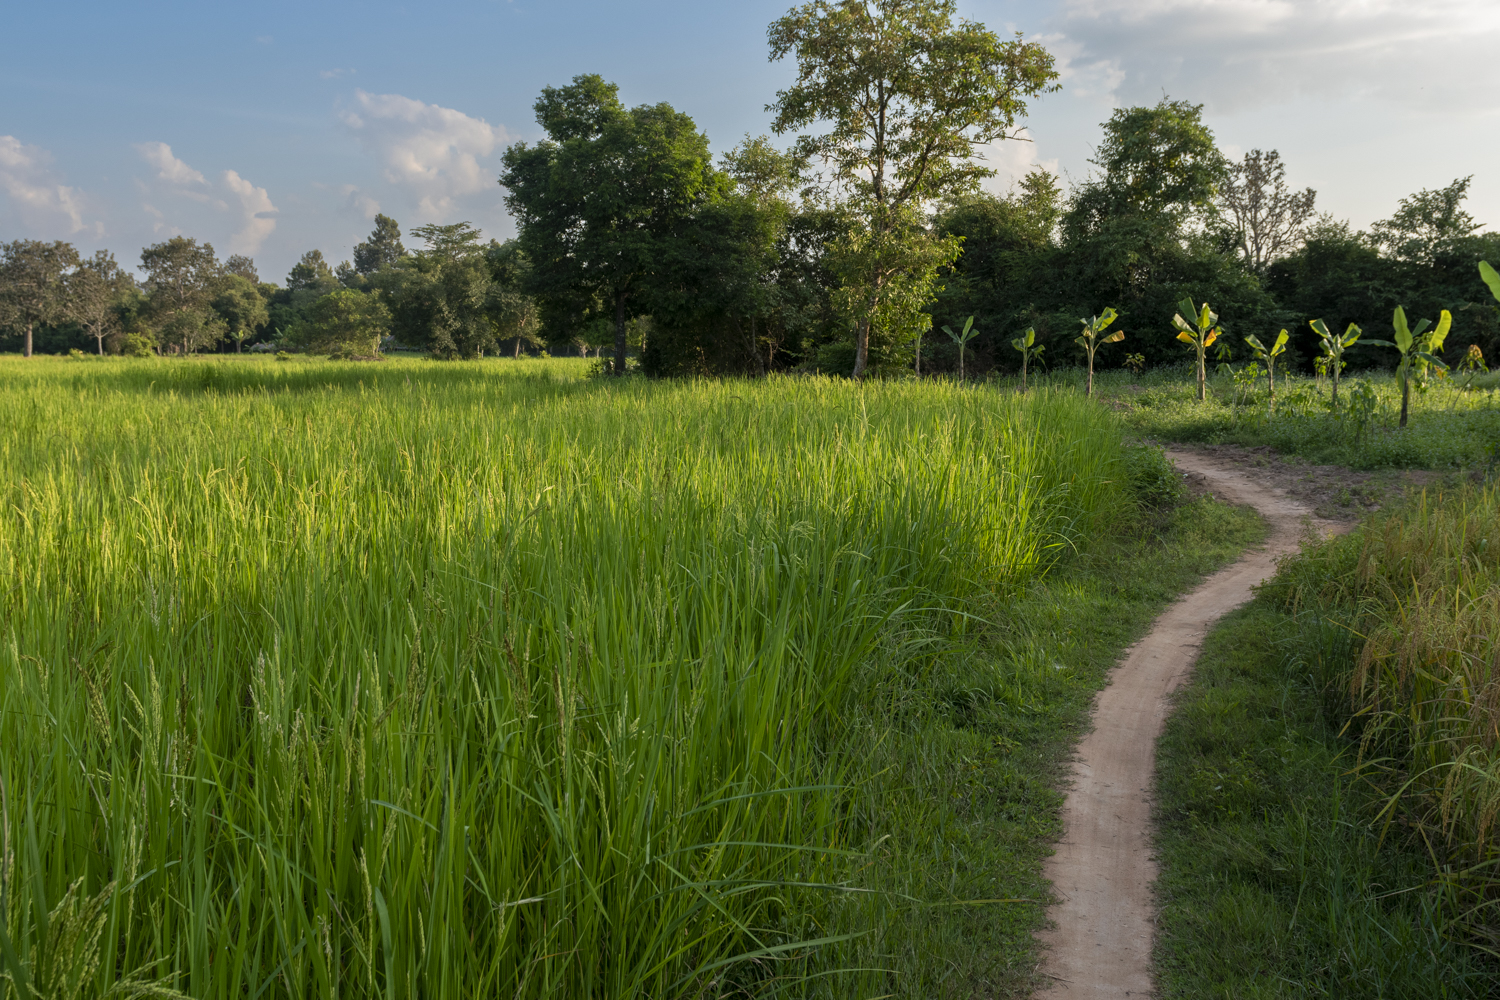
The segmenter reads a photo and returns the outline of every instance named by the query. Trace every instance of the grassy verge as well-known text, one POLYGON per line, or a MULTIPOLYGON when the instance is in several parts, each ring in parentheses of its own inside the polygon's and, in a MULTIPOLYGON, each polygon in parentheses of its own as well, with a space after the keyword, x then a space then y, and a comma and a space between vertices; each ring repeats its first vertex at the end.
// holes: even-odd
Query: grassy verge
POLYGON ((1494 557, 1485 542, 1495 525, 1495 497, 1464 490, 1444 501, 1415 504, 1290 562, 1254 604, 1230 617, 1212 636, 1162 741, 1159 761, 1162 880, 1158 965, 1164 996, 1478 998, 1495 995, 1495 898, 1493 819, 1496 795, 1493 702, 1494 557))
POLYGON ((951 642, 932 657, 910 661, 915 670, 890 690, 885 718, 870 718, 866 750, 886 785, 884 814, 871 820, 880 845, 871 884, 893 894, 879 935, 861 951, 865 964, 893 970, 884 980, 866 984, 869 994, 918 998, 1027 995, 1038 985, 1033 931, 1042 925, 1049 890, 1041 874, 1041 864, 1059 833, 1057 785, 1068 755, 1087 726, 1093 696, 1124 649, 1144 633, 1169 601, 1263 535, 1262 523, 1252 514, 1202 497, 1166 511, 1125 519, 1114 533, 1062 559, 1051 574, 1017 594, 998 596, 971 606, 984 623, 974 625, 966 641, 951 642))

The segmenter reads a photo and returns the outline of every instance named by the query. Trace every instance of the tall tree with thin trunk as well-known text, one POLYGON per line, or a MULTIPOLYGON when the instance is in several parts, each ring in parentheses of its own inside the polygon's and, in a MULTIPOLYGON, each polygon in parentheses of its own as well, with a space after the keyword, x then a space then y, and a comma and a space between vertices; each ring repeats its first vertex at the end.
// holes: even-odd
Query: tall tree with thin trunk
POLYGON ((1260 275, 1271 262, 1291 252, 1300 245, 1306 223, 1313 217, 1316 192, 1309 187, 1299 192, 1291 190, 1285 182, 1285 167, 1277 150, 1266 152, 1256 149, 1245 154, 1240 163, 1227 163, 1224 180, 1217 193, 1217 205, 1238 230, 1238 249, 1249 268, 1260 275))
MULTIPOLYGON (((1054 58, 1036 43, 1002 40, 980 24, 957 18, 955 0, 815 0, 787 13, 768 28, 772 62, 793 55, 799 75, 769 108, 778 135, 825 121, 833 127, 823 135, 801 135, 797 155, 822 161, 857 210, 869 235, 859 242, 877 252, 862 255, 862 274, 845 276, 845 282, 855 284, 866 305, 855 318, 855 377, 863 377, 869 363, 871 325, 882 312, 881 301, 893 281, 905 291, 931 285, 922 275, 905 274, 913 260, 937 270, 944 254, 910 254, 904 246, 927 235, 912 223, 914 211, 936 199, 970 190, 993 172, 978 162, 978 147, 1000 140, 1021 138, 1015 124, 1026 112, 1025 98, 1056 89, 1054 58)), ((927 304, 905 294, 917 311, 927 304)))
POLYGON ((150 301, 150 311, 165 342, 178 344, 184 354, 218 341, 228 327, 209 307, 209 302, 218 286, 222 273, 212 244, 199 244, 195 239, 178 236, 143 249, 141 267, 147 274, 146 286, 150 301))
POLYGON ((65 280, 68 316, 80 324, 88 334, 96 339, 98 354, 102 356, 104 340, 120 326, 120 307, 125 297, 131 294, 135 287, 134 279, 120 267, 111 253, 100 249, 90 258, 84 259, 65 280))
POLYGON ((37 326, 58 323, 66 317, 67 305, 65 274, 79 263, 79 254, 70 243, 18 240, 0 245, 0 325, 23 333, 23 356, 32 357, 34 331, 37 326))

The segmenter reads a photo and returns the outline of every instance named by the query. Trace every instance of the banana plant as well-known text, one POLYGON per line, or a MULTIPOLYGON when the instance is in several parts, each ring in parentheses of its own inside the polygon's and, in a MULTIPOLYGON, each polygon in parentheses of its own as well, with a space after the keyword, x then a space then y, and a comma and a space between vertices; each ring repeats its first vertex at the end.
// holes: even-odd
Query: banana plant
POLYGON ((1206 401, 1206 377, 1205 362, 1207 349, 1214 343, 1222 332, 1216 325, 1218 317, 1206 302, 1198 310, 1190 299, 1185 298, 1178 305, 1180 312, 1172 318, 1179 331, 1177 339, 1195 348, 1197 367, 1197 398, 1201 402, 1206 401), (1192 323, 1182 317, 1184 313, 1195 318, 1192 323))
POLYGON ((1044 345, 1035 345, 1036 337, 1034 328, 1028 328, 1022 336, 1011 340, 1012 347, 1021 353, 1023 365, 1022 370, 1022 392, 1026 392, 1028 364, 1030 360, 1039 360, 1042 353, 1045 349, 1044 345))
POLYGON ((942 328, 955 343, 959 345, 960 353, 960 380, 964 379, 964 370, 965 350, 967 343, 977 335, 978 331, 973 330, 974 317, 970 315, 967 320, 961 333, 956 333, 946 325, 942 328))
POLYGON ((1091 397, 1095 354, 1100 345, 1123 341, 1125 334, 1121 329, 1108 334, 1104 333, 1117 317, 1117 311, 1111 307, 1107 307, 1101 314, 1080 321, 1083 326, 1082 334, 1074 341, 1084 347, 1087 356, 1088 370, 1086 395, 1091 397))
POLYGON ((1267 348, 1255 335, 1246 336, 1244 340, 1253 350, 1257 359, 1264 361, 1267 367, 1270 401, 1270 411, 1274 412, 1275 397, 1274 374, 1276 358, 1285 352, 1289 337, 1287 329, 1282 329, 1271 347, 1267 348))
POLYGON ((1486 261, 1481 261, 1478 265, 1481 277, 1489 288, 1495 298, 1500 301, 1500 273, 1486 261))
POLYGON ((1320 318, 1310 321, 1310 326, 1319 337, 1326 361, 1326 365, 1332 379, 1332 393, 1331 406, 1336 409, 1338 405, 1338 385, 1339 375, 1346 363, 1341 359, 1345 350, 1359 341, 1362 331, 1356 324, 1351 322, 1343 335, 1334 335, 1320 318))
POLYGON ((1399 427, 1407 427, 1411 374, 1415 371, 1424 374, 1429 366, 1447 371, 1447 365, 1436 356, 1451 328, 1451 313, 1444 309, 1435 328, 1429 320, 1423 319, 1413 328, 1409 326, 1403 307, 1397 306, 1393 315, 1394 342, 1381 340, 1366 341, 1368 344, 1392 347, 1400 351, 1401 359, 1396 374, 1401 383, 1402 397, 1399 427))

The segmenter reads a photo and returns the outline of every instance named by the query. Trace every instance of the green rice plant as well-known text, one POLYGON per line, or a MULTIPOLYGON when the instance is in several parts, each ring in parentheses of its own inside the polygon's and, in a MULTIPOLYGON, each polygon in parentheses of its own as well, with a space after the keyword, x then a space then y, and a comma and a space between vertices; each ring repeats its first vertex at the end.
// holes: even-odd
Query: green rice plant
POLYGON ((974 595, 1023 587, 1068 543, 1110 525, 1124 498, 1116 419, 1071 391, 1012 395, 941 384, 777 378, 755 383, 584 379, 585 361, 333 362, 297 356, 281 362, 258 358, 0 364, 0 573, 0 846, 0 956, 12 996, 21 980, 75 983, 84 969, 88 994, 172 989, 197 998, 325 996, 680 996, 835 991, 854 944, 881 916, 869 893, 870 813, 882 807, 858 720, 882 690, 904 634, 937 632, 974 595))
POLYGON ((1173 317, 1174 326, 1179 330, 1177 338, 1195 350, 1197 385, 1197 398, 1200 403, 1206 401, 1206 351, 1218 338, 1222 332, 1217 326, 1218 315, 1212 311, 1206 301, 1199 310, 1190 299, 1184 298, 1178 305, 1180 312, 1173 317), (1192 318, 1191 322, 1184 318, 1184 314, 1192 318))
POLYGON ((1500 710, 1494 664, 1500 660, 1500 537, 1500 492, 1493 485, 1431 496, 1348 537, 1325 544, 1288 566, 1279 585, 1286 604, 1331 622, 1350 637, 1354 647, 1344 654, 1321 658, 1318 670, 1359 742, 1361 773, 1385 792, 1377 825, 1388 837, 1414 830, 1431 861, 1433 875, 1452 895, 1452 918, 1468 937, 1500 955, 1500 761, 1495 729, 1500 710))
POLYGON ((1092 317, 1080 320, 1083 327, 1081 335, 1075 338, 1075 342, 1084 348, 1087 360, 1087 371, 1086 396, 1093 396, 1095 354, 1100 345, 1122 341, 1125 337, 1124 331, 1119 330, 1106 334, 1107 329, 1117 317, 1117 312, 1111 307, 1107 307, 1102 313, 1092 317))

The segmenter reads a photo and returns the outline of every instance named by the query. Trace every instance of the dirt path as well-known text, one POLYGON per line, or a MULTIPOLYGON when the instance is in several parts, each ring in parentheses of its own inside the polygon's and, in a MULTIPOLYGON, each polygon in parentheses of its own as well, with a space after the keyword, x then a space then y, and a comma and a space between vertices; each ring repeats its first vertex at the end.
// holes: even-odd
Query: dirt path
POLYGON ((1154 993, 1151 964, 1155 914, 1152 886, 1157 870, 1152 851, 1151 808, 1156 743, 1170 708, 1170 694, 1188 677, 1206 635, 1216 619, 1251 599, 1251 588, 1274 573, 1276 558, 1296 549, 1310 527, 1322 533, 1346 526, 1312 518, 1310 509, 1281 490, 1258 482, 1253 469, 1200 453, 1168 451, 1178 468, 1220 499, 1259 510, 1272 529, 1267 543, 1209 578, 1170 607, 1113 671, 1095 706, 1093 731, 1080 743, 1071 786, 1063 810, 1064 836, 1045 870, 1060 900, 1048 913, 1056 927, 1038 935, 1045 948, 1042 972, 1053 981, 1046 998, 1147 997, 1154 993))

